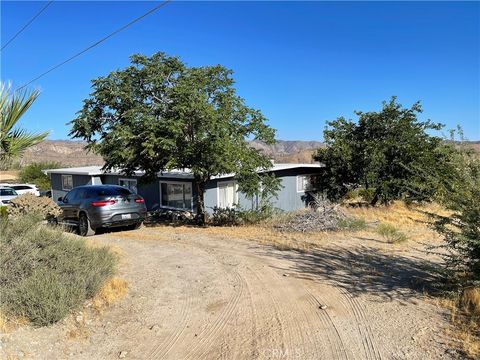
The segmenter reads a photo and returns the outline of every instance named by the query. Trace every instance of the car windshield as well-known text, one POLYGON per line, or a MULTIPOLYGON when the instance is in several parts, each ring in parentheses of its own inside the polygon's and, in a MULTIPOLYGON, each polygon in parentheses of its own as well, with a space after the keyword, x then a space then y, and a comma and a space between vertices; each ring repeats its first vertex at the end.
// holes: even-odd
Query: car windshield
POLYGON ((18 194, 15 191, 15 190, 7 188, 2 188, 4 189, 0 189, 0 196, 14 196, 18 194))

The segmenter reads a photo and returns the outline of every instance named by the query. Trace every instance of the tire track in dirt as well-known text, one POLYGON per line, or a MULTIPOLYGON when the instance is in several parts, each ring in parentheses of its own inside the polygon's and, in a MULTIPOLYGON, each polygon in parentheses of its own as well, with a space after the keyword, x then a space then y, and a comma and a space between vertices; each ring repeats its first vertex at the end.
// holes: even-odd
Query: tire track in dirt
MULTIPOLYGON (((323 310, 321 311, 317 311, 315 312, 317 316, 321 321, 323 323, 328 325, 326 328, 326 335, 330 342, 336 355, 332 354, 328 359, 349 359, 344 343, 336 326, 330 315, 328 314, 328 310, 323 310)), ((308 296, 308 300, 312 306, 318 309, 325 303, 320 299, 314 295, 307 289, 308 296)))
POLYGON ((199 340, 188 353, 185 357, 185 359, 197 359, 203 357, 211 348, 217 336, 226 326, 229 319, 232 318, 237 308, 241 298, 245 291, 247 285, 245 280, 234 267, 238 265, 238 264, 227 263, 219 260, 217 254, 212 254, 212 249, 201 247, 197 244, 189 243, 192 245, 198 250, 208 255, 214 263, 219 264, 227 274, 231 274, 234 281, 234 294, 227 303, 220 315, 216 319, 213 324, 202 330, 198 335, 199 340))
MULTIPOLYGON (((282 341, 280 347, 280 354, 285 354, 292 353, 292 349, 299 350, 306 349, 305 332, 305 327, 301 325, 307 323, 311 324, 312 313, 308 311, 309 308, 317 314, 318 322, 314 322, 310 327, 315 335, 315 341, 311 342, 312 347, 315 354, 313 359, 325 358, 348 359, 348 354, 339 332, 331 317, 318 314, 318 309, 320 304, 312 294, 305 287, 295 288, 291 288, 282 276, 268 266, 263 268, 262 271, 254 270, 255 265, 258 266, 258 262, 262 257, 249 255, 245 256, 244 252, 230 248, 220 247, 216 243, 213 248, 224 255, 239 257, 245 262, 249 263, 251 266, 246 265, 247 268, 257 280, 256 283, 260 285, 260 291, 264 294, 268 294, 270 301, 264 303, 260 310, 267 313, 273 309, 274 317, 280 331, 282 341), (292 298, 298 297, 298 291, 303 288, 307 304, 301 304, 299 300, 295 301, 291 301, 292 298), (319 325, 327 331, 327 342, 315 331, 319 325), (297 319, 300 314, 304 314, 304 318, 302 322, 297 319), (325 353, 325 349, 333 349, 332 353, 325 353), (321 342, 324 346, 319 349, 318 345, 321 342), (298 344, 302 346, 302 349, 298 348, 298 344), (292 313, 291 309, 297 310, 292 313), (290 330, 295 328, 295 332, 290 330), (310 300, 313 296, 314 301, 310 300)), ((213 251, 207 247, 202 249, 208 253, 213 251)), ((209 245, 202 243, 203 247, 209 245)), ((262 300, 266 297, 261 296, 262 300)))
POLYGON ((177 326, 173 332, 166 338, 161 342, 154 347, 148 355, 148 359, 160 359, 164 358, 168 354, 178 341, 186 329, 190 318, 192 309, 193 301, 192 297, 189 298, 187 288, 189 282, 185 281, 184 294, 183 299, 181 303, 181 310, 179 316, 180 318, 178 322, 179 326, 177 326))
POLYGON ((235 292, 233 296, 228 302, 224 309, 212 325, 202 330, 198 336, 199 340, 185 357, 185 359, 197 359, 203 357, 213 344, 217 336, 225 327, 228 321, 233 315, 244 292, 245 286, 245 282, 241 276, 235 271, 233 271, 234 279, 237 286, 233 288, 239 288, 235 292))
MULTIPOLYGON (((312 321, 311 313, 306 310, 313 308, 302 300, 301 288, 291 286, 287 278, 279 275, 269 267, 264 267, 261 272, 256 270, 256 275, 264 287, 268 286, 274 290, 276 295, 280 300, 275 302, 282 305, 279 308, 289 316, 284 316, 287 320, 287 330, 295 329, 295 332, 287 331, 290 336, 291 341, 290 348, 290 353, 301 355, 297 353, 310 349, 313 354, 313 359, 320 359, 322 356, 322 349, 317 345, 323 342, 325 346, 328 345, 319 337, 317 332, 318 324, 312 321), (310 331, 314 336, 307 336, 310 331), (268 278, 265 276, 268 272, 268 278), (308 348, 307 344, 312 346, 308 348), (301 348, 297 347, 301 344, 301 348)), ((305 359, 307 354, 303 353, 305 359)), ((289 350, 287 348, 287 355, 289 350)))
POLYGON ((368 359, 381 360, 382 358, 381 354, 375 343, 374 337, 366 315, 362 307, 359 303, 357 299, 353 297, 351 293, 349 292, 339 284, 338 287, 340 290, 340 292, 349 304, 353 312, 354 316, 356 320, 357 327, 361 335, 362 342, 367 350, 366 352, 368 359))

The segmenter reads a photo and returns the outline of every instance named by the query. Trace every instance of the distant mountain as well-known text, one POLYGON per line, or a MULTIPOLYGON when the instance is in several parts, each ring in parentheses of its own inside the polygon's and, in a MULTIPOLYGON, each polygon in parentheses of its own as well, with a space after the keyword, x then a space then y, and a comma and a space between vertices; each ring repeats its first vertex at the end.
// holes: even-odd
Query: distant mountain
MULTIPOLYGON (((61 140, 46 140, 37 145, 32 147, 27 150, 22 161, 25 165, 35 162, 51 161, 60 163, 68 167, 73 166, 102 165, 103 161, 102 157, 93 153, 85 151, 85 147, 86 143, 81 141, 61 140)), ((270 146, 258 141, 251 141, 253 147, 261 150, 267 155, 271 157, 277 162, 298 163, 312 163, 312 152, 323 144, 317 141, 284 141, 280 140, 274 145, 270 146)))
MULTIPOLYGON (((44 161, 52 161, 60 163, 67 167, 94 165, 103 165, 103 160, 101 156, 85 151, 85 143, 80 141, 60 140, 47 140, 27 150, 22 161, 25 164, 44 161)), ((278 140, 276 144, 272 145, 267 145, 259 141, 252 141, 251 145, 279 163, 314 163, 312 156, 316 149, 324 146, 323 142, 315 141, 290 141, 278 140)), ((480 153, 480 141, 470 141, 469 144, 480 153)))
POLYGON ((273 145, 267 145, 259 141, 252 141, 251 144, 254 148, 261 150, 265 154, 273 158, 276 162, 283 163, 314 163, 312 156, 315 150, 325 145, 321 142, 317 141, 291 141, 279 140, 273 145))
POLYGON ((85 148, 86 143, 80 141, 60 140, 46 140, 28 149, 25 154, 22 160, 23 164, 28 164, 36 162, 56 162, 68 167, 94 165, 103 165, 103 160, 101 156, 86 151, 85 148))

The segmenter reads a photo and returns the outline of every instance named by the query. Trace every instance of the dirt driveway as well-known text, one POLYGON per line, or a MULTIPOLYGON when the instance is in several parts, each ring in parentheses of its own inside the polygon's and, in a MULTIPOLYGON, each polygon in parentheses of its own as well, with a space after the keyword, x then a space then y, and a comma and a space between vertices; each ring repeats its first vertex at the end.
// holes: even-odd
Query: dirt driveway
POLYGON ((119 276, 128 281, 130 288, 127 296, 98 317, 90 317, 86 311, 49 328, 39 329, 23 328, 3 337, 1 352, 23 358, 58 359, 66 358, 83 359, 397 359, 428 359, 451 358, 444 332, 447 323, 440 309, 424 300, 421 293, 411 289, 412 279, 422 276, 412 258, 398 259, 398 266, 386 268, 387 259, 383 255, 365 247, 337 246, 307 253, 277 250, 271 247, 226 236, 213 236, 198 232, 181 233, 165 228, 144 228, 137 231, 112 233, 94 237, 93 241, 119 247, 123 253, 119 276), (72 336, 72 323, 82 323, 77 336, 72 336), (377 271, 386 271, 380 279, 377 271))

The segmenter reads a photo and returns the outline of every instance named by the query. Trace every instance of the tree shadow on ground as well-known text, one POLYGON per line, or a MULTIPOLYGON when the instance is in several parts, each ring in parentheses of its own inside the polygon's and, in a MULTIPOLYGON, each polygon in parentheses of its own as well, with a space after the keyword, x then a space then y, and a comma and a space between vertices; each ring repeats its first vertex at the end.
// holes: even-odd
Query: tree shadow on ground
POLYGON ((331 248, 318 248, 310 252, 288 251, 268 251, 268 256, 274 256, 278 258, 289 260, 288 265, 278 270, 289 272, 293 276, 304 279, 327 282, 333 285, 342 287, 354 296, 366 293, 377 296, 379 301, 391 300, 395 299, 403 301, 408 301, 420 294, 437 294, 442 283, 441 269, 438 264, 427 260, 423 258, 387 253, 382 250, 361 246, 351 249, 347 249, 339 247, 331 248))

